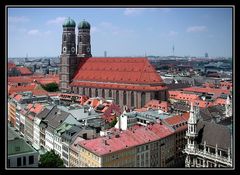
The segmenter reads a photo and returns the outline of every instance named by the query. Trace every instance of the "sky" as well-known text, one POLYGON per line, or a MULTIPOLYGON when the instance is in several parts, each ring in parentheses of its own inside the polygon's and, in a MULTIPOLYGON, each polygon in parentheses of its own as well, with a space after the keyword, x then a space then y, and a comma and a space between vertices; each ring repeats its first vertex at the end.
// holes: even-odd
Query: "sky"
POLYGON ((91 48, 93 56, 104 56, 104 51, 106 51, 108 56, 143 56, 147 55, 162 56, 176 55, 177 56, 193 56, 204 57, 206 51, 210 57, 232 57, 232 8, 158 8, 8 8, 8 12, 7 16, 8 22, 8 57, 30 57, 59 56, 61 51, 62 27, 64 20, 68 17, 72 18, 77 24, 83 20, 88 21, 91 25, 91 48))

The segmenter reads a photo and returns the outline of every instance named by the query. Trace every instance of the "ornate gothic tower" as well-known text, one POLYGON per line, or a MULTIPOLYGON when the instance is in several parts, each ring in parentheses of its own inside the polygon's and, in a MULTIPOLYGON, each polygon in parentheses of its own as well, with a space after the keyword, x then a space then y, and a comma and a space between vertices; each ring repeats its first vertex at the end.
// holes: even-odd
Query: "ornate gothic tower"
POLYGON ((225 116, 228 117, 232 116, 232 103, 229 96, 228 94, 225 106, 225 116))
POLYGON ((70 92, 70 88, 69 85, 77 66, 76 51, 76 42, 75 29, 76 25, 73 19, 67 18, 64 23, 63 26, 62 40, 62 44, 60 60, 60 88, 61 92, 70 92))
POLYGON ((187 154, 185 166, 190 167, 195 167, 196 161, 195 157, 192 155, 191 154, 195 152, 196 146, 197 148, 196 137, 198 136, 197 129, 197 125, 198 115, 200 114, 196 113, 199 111, 195 109, 194 111, 193 107, 193 103, 191 103, 190 116, 188 120, 188 129, 186 134, 187 140, 187 146, 185 150, 187 154))
POLYGON ((91 52, 90 35, 90 25, 87 21, 83 20, 85 21, 80 22, 78 26, 78 40, 77 53, 78 57, 92 57, 91 52))

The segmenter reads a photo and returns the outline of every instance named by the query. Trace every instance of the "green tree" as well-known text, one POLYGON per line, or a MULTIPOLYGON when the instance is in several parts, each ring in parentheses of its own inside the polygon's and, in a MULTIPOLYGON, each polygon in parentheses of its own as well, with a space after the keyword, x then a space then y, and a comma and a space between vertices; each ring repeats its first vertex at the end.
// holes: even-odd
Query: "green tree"
POLYGON ((115 126, 117 122, 117 118, 113 119, 115 120, 112 120, 110 124, 109 123, 110 127, 114 127, 115 126))
POLYGON ((49 83, 45 85, 42 85, 43 89, 44 89, 49 92, 55 92, 59 90, 58 85, 57 83, 49 83))
POLYGON ((49 168, 64 167, 64 163, 63 161, 58 154, 57 154, 52 150, 51 150, 40 156, 39 167, 45 168, 49 168))

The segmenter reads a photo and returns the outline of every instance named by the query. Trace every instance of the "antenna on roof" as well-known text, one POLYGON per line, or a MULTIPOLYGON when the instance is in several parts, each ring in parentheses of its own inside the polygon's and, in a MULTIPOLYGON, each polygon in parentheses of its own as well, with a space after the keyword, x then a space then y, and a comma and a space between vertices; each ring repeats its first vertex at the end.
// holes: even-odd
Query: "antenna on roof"
POLYGON ((173 43, 172 51, 173 49, 173 55, 174 57, 174 52, 175 48, 173 43))

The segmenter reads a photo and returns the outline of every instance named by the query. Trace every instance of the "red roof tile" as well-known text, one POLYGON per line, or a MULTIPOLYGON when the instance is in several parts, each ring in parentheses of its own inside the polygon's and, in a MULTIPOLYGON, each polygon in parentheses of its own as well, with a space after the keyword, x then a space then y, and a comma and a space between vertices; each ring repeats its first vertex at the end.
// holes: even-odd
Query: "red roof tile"
POLYGON ((225 94, 229 94, 230 92, 229 90, 223 89, 209 88, 195 87, 189 87, 187 88, 183 88, 184 91, 198 92, 203 93, 211 93, 216 94, 214 93, 219 94, 223 93, 225 94))
POLYGON ((188 112, 186 113, 185 113, 182 115, 178 115, 174 116, 164 119, 163 119, 166 123, 172 127, 174 127, 176 133, 177 132, 181 130, 183 130, 187 128, 187 124, 186 122, 188 121, 189 117, 190 116, 188 112))
POLYGON ((14 86, 9 86, 8 89, 8 94, 10 95, 15 92, 15 93, 27 91, 31 91, 35 89, 37 86, 37 85, 33 83, 29 85, 17 86, 12 85, 14 86))
POLYGON ((165 112, 168 112, 168 107, 170 107, 170 104, 166 101, 154 100, 150 100, 150 101, 146 103, 144 107, 146 108, 159 109, 159 108, 165 112))
POLYGON ((22 95, 18 94, 14 97, 15 100, 20 101, 22 97, 22 95))
POLYGON ((181 100, 195 100, 199 99, 199 96, 195 94, 191 94, 184 92, 175 90, 173 91, 168 91, 169 93, 169 97, 174 99, 181 100))
POLYGON ((19 70, 22 76, 23 75, 30 75, 33 73, 26 67, 17 67, 17 70, 19 70))
POLYGON ((30 106, 30 112, 35 112, 33 113, 37 114, 43 110, 44 106, 42 104, 36 103, 35 104, 30 106))
POLYGON ((119 137, 114 137, 114 134, 111 139, 107 139, 107 137, 100 137, 95 139, 89 140, 85 140, 77 143, 86 149, 98 155, 103 155, 107 154, 121 150, 130 148, 135 146, 144 144, 153 141, 166 137, 172 134, 172 131, 167 127, 163 125, 157 124, 155 124, 148 127, 139 126, 135 125, 131 129, 124 131, 121 132, 123 133, 119 133, 119 137), (106 145, 104 140, 106 140, 107 144, 106 145))
POLYGON ((148 90, 161 90, 166 88, 160 76, 149 62, 147 58, 88 58, 84 59, 81 59, 81 62, 70 86, 78 86, 95 87, 104 88, 119 89, 148 90), (115 84, 117 81, 118 85, 115 84))

